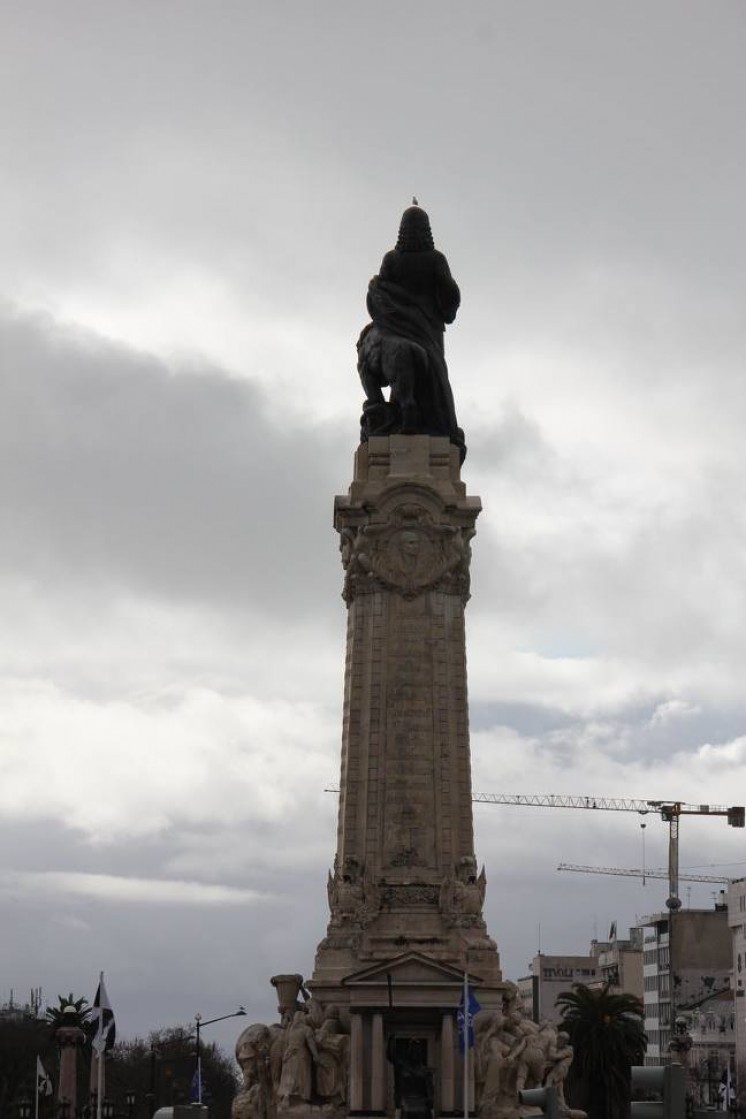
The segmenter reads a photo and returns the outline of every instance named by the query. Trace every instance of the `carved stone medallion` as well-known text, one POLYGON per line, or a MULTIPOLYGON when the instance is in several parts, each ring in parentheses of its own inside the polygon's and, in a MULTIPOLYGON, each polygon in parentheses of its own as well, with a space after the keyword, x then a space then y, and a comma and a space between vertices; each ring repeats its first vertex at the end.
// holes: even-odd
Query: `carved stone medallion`
POLYGON ((341 542, 342 559, 347 575, 344 594, 348 601, 358 592, 382 586, 396 591, 409 600, 426 591, 439 587, 457 592, 468 598, 469 540, 474 531, 436 522, 428 509, 413 502, 398 506, 385 524, 372 523, 361 527, 355 533, 346 529, 341 542))

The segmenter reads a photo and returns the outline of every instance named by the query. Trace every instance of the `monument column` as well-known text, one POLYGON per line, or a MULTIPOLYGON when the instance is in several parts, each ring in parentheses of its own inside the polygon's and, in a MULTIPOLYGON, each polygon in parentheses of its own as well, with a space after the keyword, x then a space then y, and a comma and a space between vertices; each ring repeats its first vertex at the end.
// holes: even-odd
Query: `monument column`
POLYGON ((471 542, 482 503, 468 494, 460 476, 459 450, 448 438, 422 435, 371 437, 358 448, 350 493, 335 500, 335 523, 340 539, 348 617, 340 793, 335 871, 328 884, 331 915, 327 937, 318 948, 313 984, 337 983, 365 962, 390 959, 409 948, 474 975, 487 984, 501 981, 498 954, 481 917, 486 876, 478 874, 474 851, 467 699, 464 608, 469 596, 471 542))
POLYGON ((385 1068, 383 1014, 377 1011, 372 1017, 371 1072, 371 1111, 375 1114, 383 1114, 385 1102, 385 1068))
POLYGON ((363 1018, 358 1012, 351 1015, 350 1026, 351 1037, 350 1042, 350 1111, 353 1116, 362 1112, 363 1108, 363 1073, 364 1065, 363 1042, 363 1018))
POLYGON ((455 1101, 454 1065, 455 1061, 454 1044, 455 1040, 454 1021, 452 1014, 447 1011, 442 1017, 441 1036, 441 1113, 447 1115, 454 1111, 455 1101))
POLYGON ((58 1100, 60 1104, 67 1103, 70 1115, 75 1115, 77 1103, 77 1059, 79 1050, 85 1038, 84 1032, 78 1026, 64 1026, 56 1030, 55 1037, 60 1050, 60 1057, 58 1091, 58 1100))

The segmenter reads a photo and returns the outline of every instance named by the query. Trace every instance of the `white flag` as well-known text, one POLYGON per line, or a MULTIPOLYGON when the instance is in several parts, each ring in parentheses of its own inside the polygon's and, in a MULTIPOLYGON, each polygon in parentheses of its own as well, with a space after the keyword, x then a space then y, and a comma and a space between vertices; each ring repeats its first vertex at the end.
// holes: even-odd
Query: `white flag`
POLYGON ((115 1023, 113 1011, 106 990, 102 974, 93 1004, 96 1013, 95 1017, 97 1025, 96 1031, 92 1043, 95 1053, 100 1056, 104 1052, 112 1048, 115 1041, 115 1023))
POLYGON ((39 1056, 37 1054, 37 1095, 47 1096, 52 1094, 53 1088, 51 1077, 47 1073, 39 1056))

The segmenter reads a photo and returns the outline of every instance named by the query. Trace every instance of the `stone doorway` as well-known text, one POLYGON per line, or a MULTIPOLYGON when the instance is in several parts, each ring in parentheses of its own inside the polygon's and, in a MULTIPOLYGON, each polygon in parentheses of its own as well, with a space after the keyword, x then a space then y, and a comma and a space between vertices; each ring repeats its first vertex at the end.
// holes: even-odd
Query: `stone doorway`
POLYGON ((396 1032, 387 1047, 389 1056, 388 1065, 386 1098, 386 1111, 388 1115, 399 1119, 400 1111, 396 1106, 396 1080, 395 1063, 399 1068, 407 1067, 415 1073, 407 1075, 400 1081, 399 1092, 405 1094, 413 1089, 421 1091, 425 1090, 425 1074, 429 1082, 429 1090, 432 1096, 433 1114, 440 1115, 439 1064, 437 1057, 438 1044, 434 1034, 416 1028, 410 1031, 396 1032))

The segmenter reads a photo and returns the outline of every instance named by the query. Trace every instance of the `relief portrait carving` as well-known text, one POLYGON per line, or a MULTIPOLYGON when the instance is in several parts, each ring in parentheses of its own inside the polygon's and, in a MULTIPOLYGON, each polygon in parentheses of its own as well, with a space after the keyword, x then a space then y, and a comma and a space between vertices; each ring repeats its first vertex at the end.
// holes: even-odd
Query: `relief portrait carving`
POLYGON ((460 594, 465 602, 469 593, 470 540, 474 533, 473 529, 439 523, 426 508, 410 501, 394 510, 385 523, 369 523, 354 530, 347 528, 341 529, 340 550, 345 576, 343 596, 349 602, 356 594, 383 587, 395 590, 407 598, 413 598, 427 590, 438 589, 460 594))

